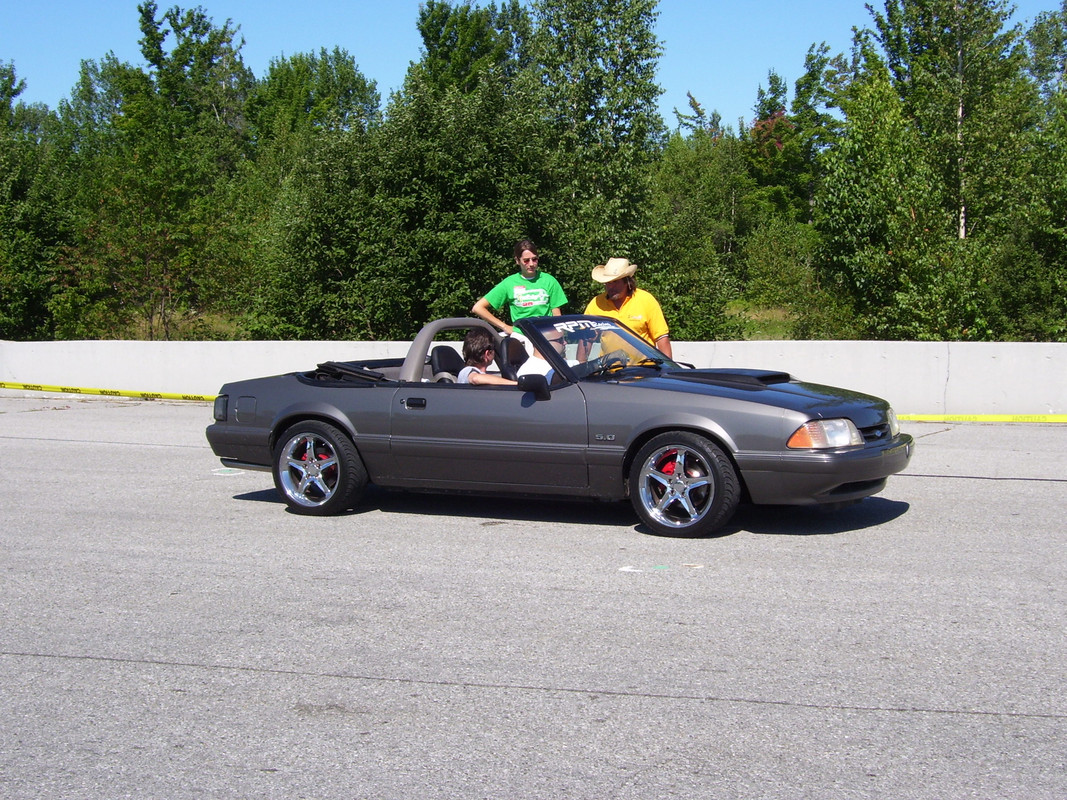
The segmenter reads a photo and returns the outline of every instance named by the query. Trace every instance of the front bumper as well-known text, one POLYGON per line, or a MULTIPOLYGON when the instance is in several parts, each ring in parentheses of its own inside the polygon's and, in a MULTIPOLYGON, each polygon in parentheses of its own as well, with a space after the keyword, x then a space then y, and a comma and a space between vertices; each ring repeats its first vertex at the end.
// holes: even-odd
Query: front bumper
POLYGON ((908 466, 915 447, 911 435, 901 434, 891 441, 877 446, 853 450, 784 452, 776 454, 755 454, 737 453, 735 457, 752 502, 758 504, 806 505, 847 502, 876 494, 884 488, 887 478, 908 466))

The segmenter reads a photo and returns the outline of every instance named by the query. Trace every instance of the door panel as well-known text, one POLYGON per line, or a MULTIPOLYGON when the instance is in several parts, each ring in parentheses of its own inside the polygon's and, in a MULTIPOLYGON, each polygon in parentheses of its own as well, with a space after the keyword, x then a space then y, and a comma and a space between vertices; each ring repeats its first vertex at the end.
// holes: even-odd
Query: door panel
POLYGON ((527 489, 582 494, 589 484, 586 462, 587 422, 584 396, 578 386, 570 385, 556 388, 548 401, 539 401, 513 387, 490 387, 426 382, 402 387, 394 398, 391 417, 391 450, 395 467, 395 485, 470 488, 492 484, 515 490, 527 489))

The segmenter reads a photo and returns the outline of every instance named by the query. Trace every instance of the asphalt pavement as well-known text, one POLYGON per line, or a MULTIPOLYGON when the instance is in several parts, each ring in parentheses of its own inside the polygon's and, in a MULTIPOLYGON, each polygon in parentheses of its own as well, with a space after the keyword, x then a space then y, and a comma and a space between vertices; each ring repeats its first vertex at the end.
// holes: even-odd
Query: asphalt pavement
POLYGON ((1067 498, 1067 425, 904 424, 918 441, 913 463, 878 496, 843 510, 743 508, 724 535, 698 541, 647 535, 627 505, 370 492, 359 512, 329 519, 288 514, 267 474, 222 468, 205 443, 209 404, 57 397, 0 399, 0 798, 25 798, 635 798, 1067 798, 1067 566, 1063 512, 1067 498))

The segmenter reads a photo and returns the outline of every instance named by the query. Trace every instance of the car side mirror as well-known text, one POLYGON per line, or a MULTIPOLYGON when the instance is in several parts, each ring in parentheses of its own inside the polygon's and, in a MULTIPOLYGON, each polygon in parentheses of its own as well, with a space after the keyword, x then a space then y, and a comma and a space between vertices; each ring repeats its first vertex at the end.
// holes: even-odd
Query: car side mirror
POLYGON ((518 387, 522 392, 532 392, 537 400, 549 400, 551 396, 546 376, 539 374, 529 374, 518 377, 518 387))

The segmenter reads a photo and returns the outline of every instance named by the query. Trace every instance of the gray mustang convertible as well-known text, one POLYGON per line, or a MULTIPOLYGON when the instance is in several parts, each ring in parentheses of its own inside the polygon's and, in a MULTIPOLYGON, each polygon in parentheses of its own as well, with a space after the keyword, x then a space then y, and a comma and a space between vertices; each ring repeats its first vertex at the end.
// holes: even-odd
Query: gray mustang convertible
POLYGON ((848 504, 883 490, 887 477, 907 467, 914 447, 886 401, 856 392, 801 382, 783 372, 749 369, 696 369, 669 359, 620 323, 604 317, 574 315, 521 320, 514 335, 500 336, 479 319, 443 319, 424 326, 404 358, 324 363, 307 371, 224 384, 214 404, 214 422, 205 432, 214 452, 227 466, 272 472, 276 488, 293 512, 314 515, 339 514, 357 505, 366 484, 418 490, 582 497, 610 501, 629 499, 642 522, 655 534, 692 537, 708 535, 725 525, 742 501, 758 504, 848 504), (460 384, 459 334, 473 327, 489 328, 497 345, 496 369, 516 385, 495 386, 460 384))

